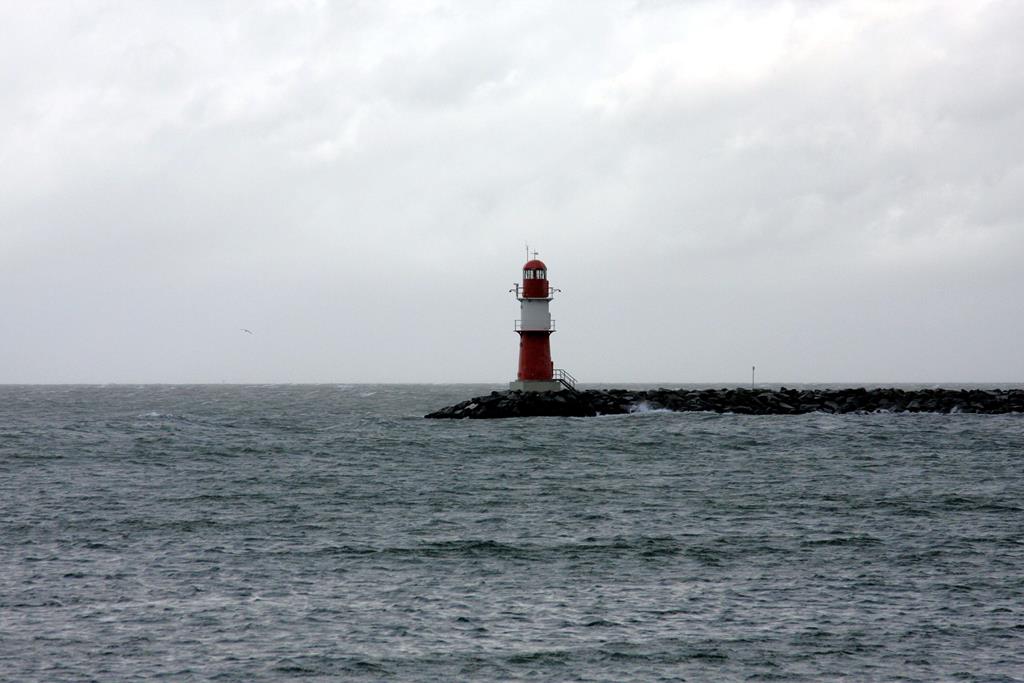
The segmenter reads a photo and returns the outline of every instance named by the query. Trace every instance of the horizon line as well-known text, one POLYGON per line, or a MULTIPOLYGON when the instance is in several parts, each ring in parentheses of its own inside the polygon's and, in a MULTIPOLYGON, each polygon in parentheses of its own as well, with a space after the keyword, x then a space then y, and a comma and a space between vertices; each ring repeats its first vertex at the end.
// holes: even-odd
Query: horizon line
MULTIPOLYGON (((489 386, 508 385, 509 381, 352 381, 327 380, 323 381, 113 381, 88 381, 0 382, 0 387, 11 386, 91 386, 95 387, 110 386, 327 386, 331 385, 394 386, 430 386, 485 385, 489 386)), ((748 388, 794 385, 821 384, 834 385, 872 385, 876 386, 891 385, 948 385, 1024 384, 1024 380, 924 380, 872 381, 868 380, 850 381, 795 380, 750 382, 717 380, 713 381, 674 381, 658 380, 654 381, 636 380, 625 381, 613 380, 581 381, 577 385, 650 385, 654 384, 671 385, 721 385, 748 388)))

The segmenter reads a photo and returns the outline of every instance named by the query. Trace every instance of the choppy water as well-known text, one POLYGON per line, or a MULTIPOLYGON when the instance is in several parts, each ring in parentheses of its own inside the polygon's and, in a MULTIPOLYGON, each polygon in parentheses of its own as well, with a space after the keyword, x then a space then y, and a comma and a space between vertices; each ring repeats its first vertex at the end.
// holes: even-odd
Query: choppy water
POLYGON ((424 421, 422 413, 492 389, 484 386, 332 386, 80 387, 0 387, 0 679, 13 681, 112 680, 553 680, 1024 681, 1024 415, 807 415, 791 417, 656 413, 597 418, 484 421, 424 421))

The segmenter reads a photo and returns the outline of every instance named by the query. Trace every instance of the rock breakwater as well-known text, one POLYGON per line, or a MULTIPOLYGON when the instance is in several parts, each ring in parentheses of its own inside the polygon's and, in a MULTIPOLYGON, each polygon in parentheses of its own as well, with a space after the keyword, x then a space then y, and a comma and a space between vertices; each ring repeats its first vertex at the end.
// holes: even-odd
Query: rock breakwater
POLYGON ((541 416, 580 417, 638 412, 649 410, 691 411, 765 415, 790 415, 814 412, 839 413, 903 412, 964 413, 1024 413, 1024 390, 938 389, 905 390, 896 388, 806 389, 788 389, 784 387, 778 390, 737 388, 729 389, 660 389, 635 391, 619 389, 547 392, 495 391, 428 414, 426 418, 481 419, 541 416))

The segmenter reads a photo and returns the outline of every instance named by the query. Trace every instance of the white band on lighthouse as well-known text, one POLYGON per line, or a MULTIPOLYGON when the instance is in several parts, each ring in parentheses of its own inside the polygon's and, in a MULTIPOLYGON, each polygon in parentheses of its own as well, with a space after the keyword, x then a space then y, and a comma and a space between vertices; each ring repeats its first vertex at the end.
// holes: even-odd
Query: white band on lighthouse
POLYGON ((549 311, 547 299, 533 300, 524 298, 521 302, 521 318, 520 329, 530 331, 545 331, 551 329, 551 317, 549 311))

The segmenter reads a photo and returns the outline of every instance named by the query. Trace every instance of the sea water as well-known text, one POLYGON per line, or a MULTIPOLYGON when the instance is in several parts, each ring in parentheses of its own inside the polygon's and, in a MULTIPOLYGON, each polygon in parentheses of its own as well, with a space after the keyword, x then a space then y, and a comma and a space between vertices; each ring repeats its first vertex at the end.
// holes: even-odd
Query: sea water
POLYGON ((487 421, 424 420, 421 415, 497 386, 281 385, 275 386, 0 386, 0 679, 14 681, 204 680, 801 681, 1024 681, 1024 416, 906 414, 762 416, 656 412, 593 418, 539 418, 487 421))

